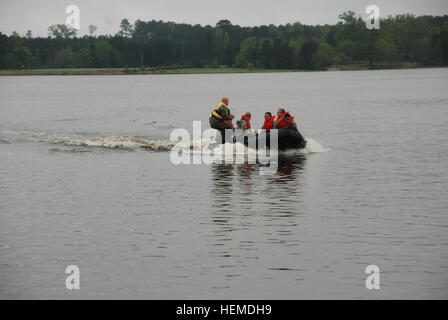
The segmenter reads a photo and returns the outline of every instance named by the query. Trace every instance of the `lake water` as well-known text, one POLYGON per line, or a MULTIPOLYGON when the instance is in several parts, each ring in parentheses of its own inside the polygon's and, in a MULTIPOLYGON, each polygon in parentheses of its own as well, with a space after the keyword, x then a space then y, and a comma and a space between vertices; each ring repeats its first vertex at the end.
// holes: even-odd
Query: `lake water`
POLYGON ((264 298, 268 299, 335 298, 387 299, 392 298, 448 298, 448 69, 200 75, 100 76, 42 76, 0 77, 0 298, 16 299, 33 298, 93 299, 98 298, 217 298, 264 298), (202 121, 202 130, 209 128, 208 117, 222 95, 229 95, 231 111, 238 116, 247 111, 253 113, 252 126, 261 127, 263 114, 284 106, 293 114, 302 133, 312 144, 312 151, 280 154, 277 172, 272 175, 260 175, 260 166, 253 164, 174 165, 170 160, 170 133, 177 128, 192 130, 192 120, 202 121), (67 290, 65 269, 70 264, 80 268, 80 290, 67 290), (380 270, 380 290, 366 290, 367 265, 377 265, 380 270))

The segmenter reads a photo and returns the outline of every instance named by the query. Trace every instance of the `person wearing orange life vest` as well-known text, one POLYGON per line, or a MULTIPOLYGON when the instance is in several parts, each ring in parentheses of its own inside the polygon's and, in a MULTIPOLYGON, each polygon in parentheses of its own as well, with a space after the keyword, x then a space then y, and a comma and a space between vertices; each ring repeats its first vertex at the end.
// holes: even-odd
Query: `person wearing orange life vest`
POLYGON ((285 109, 283 108, 279 108, 277 112, 277 117, 274 121, 274 128, 278 128, 278 124, 280 120, 283 116, 285 113, 285 109))
POLYGON ((249 130, 251 129, 251 125, 250 121, 251 117, 251 113, 250 112, 246 112, 241 118, 241 120, 237 121, 237 127, 245 131, 245 130, 249 130))
POLYGON ((272 115, 271 112, 266 112, 264 118, 265 119, 264 123, 262 127, 262 129, 266 130, 266 132, 268 132, 272 129, 274 129, 274 122, 275 116, 272 115))
POLYGON ((282 108, 281 107, 278 111, 278 117, 274 124, 274 128, 277 129, 285 128, 290 130, 297 131, 298 131, 297 125, 294 121, 294 117, 292 116, 282 108))
POLYGON ((225 129, 234 129, 232 122, 234 115, 230 111, 229 106, 228 108, 229 102, 229 97, 223 97, 220 104, 216 107, 212 113, 211 118, 210 116, 209 121, 211 128, 215 129, 220 131, 222 138, 222 143, 226 142, 225 141, 225 129))

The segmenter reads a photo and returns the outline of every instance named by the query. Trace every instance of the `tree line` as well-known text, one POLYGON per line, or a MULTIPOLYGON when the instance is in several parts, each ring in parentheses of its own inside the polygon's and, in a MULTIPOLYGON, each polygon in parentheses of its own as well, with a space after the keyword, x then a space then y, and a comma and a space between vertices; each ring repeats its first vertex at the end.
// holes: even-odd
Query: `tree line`
POLYGON ((10 36, 0 33, 0 69, 60 68, 140 68, 163 67, 208 67, 227 66, 247 68, 284 69, 324 69, 334 65, 366 64, 371 67, 382 66, 400 66, 407 62, 422 66, 448 65, 448 16, 416 16, 408 14, 392 16, 380 20, 380 29, 368 30, 363 19, 351 10, 339 15, 340 22, 334 25, 312 26, 295 23, 276 26, 268 25, 245 27, 234 25, 228 20, 221 20, 214 26, 193 25, 152 20, 147 22, 138 20, 132 25, 126 18, 121 21, 119 33, 112 35, 94 35, 98 27, 89 25, 89 35, 77 38, 75 30, 63 25, 53 25, 48 27, 48 37, 33 37, 30 30, 24 36, 14 32, 10 36))

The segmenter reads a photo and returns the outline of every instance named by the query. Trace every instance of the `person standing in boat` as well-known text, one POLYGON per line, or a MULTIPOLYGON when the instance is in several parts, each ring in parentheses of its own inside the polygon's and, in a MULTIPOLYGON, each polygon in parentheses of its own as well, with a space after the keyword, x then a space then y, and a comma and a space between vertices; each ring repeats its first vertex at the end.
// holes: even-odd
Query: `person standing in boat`
POLYGON ((223 97, 220 104, 216 107, 212 113, 211 117, 209 119, 210 127, 219 131, 220 131, 222 138, 222 143, 226 142, 225 141, 225 129, 234 129, 232 122, 234 115, 230 111, 229 106, 228 108, 229 102, 229 97, 223 97))

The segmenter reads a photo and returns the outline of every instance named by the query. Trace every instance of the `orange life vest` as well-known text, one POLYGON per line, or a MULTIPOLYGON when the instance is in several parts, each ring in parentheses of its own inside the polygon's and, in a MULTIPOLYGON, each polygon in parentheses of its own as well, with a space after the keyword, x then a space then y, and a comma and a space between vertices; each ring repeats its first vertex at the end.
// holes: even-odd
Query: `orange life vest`
POLYGON ((246 115, 242 115, 241 119, 244 119, 247 123, 247 129, 251 129, 251 126, 250 121, 246 115))
POLYGON ((285 116, 290 114, 288 113, 290 112, 285 112, 280 119, 279 124, 279 128, 286 128, 291 126, 294 120, 294 118, 292 115, 289 122, 286 122, 285 120, 285 116))
POLYGON ((275 116, 271 116, 271 119, 269 120, 265 120, 264 123, 264 129, 268 132, 272 129, 274 128, 274 122, 275 116))

